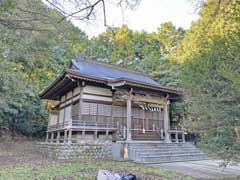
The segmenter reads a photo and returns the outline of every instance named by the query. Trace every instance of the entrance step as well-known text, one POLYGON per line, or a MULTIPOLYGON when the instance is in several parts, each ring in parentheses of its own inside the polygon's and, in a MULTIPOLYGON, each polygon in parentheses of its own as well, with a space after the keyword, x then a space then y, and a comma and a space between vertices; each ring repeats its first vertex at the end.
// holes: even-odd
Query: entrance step
POLYGON ((167 162, 186 161, 203 160, 208 158, 206 153, 205 153, 191 143, 161 143, 150 143, 152 142, 147 143, 147 142, 143 143, 139 142, 140 143, 129 143, 128 148, 129 154, 129 158, 134 161, 136 162, 145 163, 158 163, 167 162))
POLYGON ((144 133, 143 133, 140 131, 135 131, 133 132, 132 133, 132 139, 135 140, 151 141, 160 141, 161 139, 159 135, 160 134, 158 134, 154 131, 147 131, 144 133))

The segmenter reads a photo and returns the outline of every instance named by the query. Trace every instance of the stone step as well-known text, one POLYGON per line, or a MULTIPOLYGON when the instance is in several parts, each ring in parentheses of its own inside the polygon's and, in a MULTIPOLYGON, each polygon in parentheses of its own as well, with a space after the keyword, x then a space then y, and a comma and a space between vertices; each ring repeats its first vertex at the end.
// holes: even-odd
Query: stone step
POLYGON ((141 155, 138 157, 145 158, 155 158, 170 157, 176 157, 184 155, 194 156, 193 155, 197 156, 200 155, 204 155, 204 153, 202 152, 188 152, 186 153, 182 152, 180 153, 165 153, 158 155, 160 154, 153 154, 145 155, 141 155))
POLYGON ((142 144, 138 143, 133 143, 129 145, 131 146, 142 147, 146 147, 146 145, 150 147, 150 146, 154 146, 157 147, 162 146, 166 147, 167 145, 167 147, 178 146, 176 147, 183 146, 189 146, 194 147, 196 146, 190 143, 166 143, 162 142, 156 143, 150 142, 148 143, 140 143, 142 144))
POLYGON ((189 150, 198 149, 194 147, 171 147, 167 148, 163 147, 155 148, 157 147, 153 147, 151 148, 132 148, 132 150, 139 151, 137 150, 142 151, 146 150, 149 151, 159 151, 157 150, 162 151, 177 150, 181 149, 184 150, 189 150))
POLYGON ((187 152, 202 152, 201 150, 197 149, 176 149, 172 150, 166 150, 168 151, 162 150, 153 150, 149 151, 151 150, 147 151, 148 150, 143 151, 139 150, 134 150, 136 151, 131 150, 130 153, 135 156, 137 155, 152 154, 157 154, 161 155, 163 153, 172 153, 187 152))
POLYGON ((202 153, 197 153, 199 154, 190 154, 192 155, 186 154, 180 154, 165 156, 159 156, 143 157, 138 157, 136 160, 136 162, 149 163, 157 163, 168 162, 185 161, 202 160, 207 159, 207 158, 206 154, 202 153))
POLYGON ((131 149, 134 150, 143 150, 141 151, 147 150, 151 151, 158 150, 165 150, 165 151, 169 150, 173 149, 171 150, 178 149, 183 149, 190 150, 188 149, 192 150, 190 149, 196 149, 196 147, 190 147, 192 146, 186 147, 188 146, 184 147, 176 147, 178 146, 174 147, 176 146, 170 147, 166 147, 162 146, 156 147, 134 147, 136 146, 132 147, 131 145, 131 149))
POLYGON ((136 145, 132 144, 129 146, 134 147, 158 147, 156 148, 161 147, 197 147, 193 145, 184 144, 186 143, 171 144, 167 144, 161 143, 163 144, 160 143, 155 145, 153 144, 147 144, 140 146, 142 145, 136 145))
POLYGON ((199 150, 195 150, 187 151, 178 150, 178 151, 159 152, 153 152, 155 153, 147 152, 131 152, 132 160, 141 158, 142 157, 156 157, 167 156, 178 155, 187 154, 191 155, 196 154, 194 155, 198 154, 202 154, 203 152, 199 150))
POLYGON ((207 159, 207 155, 191 143, 163 143, 165 142, 160 143, 156 143, 150 142, 152 143, 133 143, 129 144, 129 150, 130 158, 134 161, 144 163, 153 163, 168 162, 183 161, 200 160, 207 159))
POLYGON ((146 152, 140 152, 142 151, 136 152, 136 155, 141 156, 155 155, 156 156, 161 155, 176 154, 183 154, 187 152, 188 153, 201 153, 203 152, 197 149, 193 149, 195 150, 183 151, 183 150, 167 151, 162 151, 146 152))

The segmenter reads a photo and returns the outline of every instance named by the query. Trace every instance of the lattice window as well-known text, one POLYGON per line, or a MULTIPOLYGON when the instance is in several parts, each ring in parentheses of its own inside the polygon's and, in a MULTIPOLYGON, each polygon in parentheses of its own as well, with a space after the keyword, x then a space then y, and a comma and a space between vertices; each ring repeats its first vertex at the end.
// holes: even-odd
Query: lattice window
POLYGON ((137 118, 138 120, 138 118, 142 118, 142 110, 139 108, 132 108, 132 114, 133 118, 137 118))
POLYGON ((72 119, 77 120, 79 115, 79 102, 75 103, 72 105, 72 119))
POLYGON ((59 123, 63 123, 64 119, 64 109, 61 109, 59 113, 59 123))
POLYGON ((64 120, 65 122, 68 121, 72 120, 71 112, 72 106, 68 106, 66 107, 65 108, 65 119, 64 120))
POLYGON ((98 113, 97 114, 98 110, 98 104, 93 103, 89 103, 89 114, 92 115, 97 115, 98 113))
POLYGON ((88 103, 84 102, 82 105, 82 114, 85 115, 89 115, 90 111, 90 103, 88 103))

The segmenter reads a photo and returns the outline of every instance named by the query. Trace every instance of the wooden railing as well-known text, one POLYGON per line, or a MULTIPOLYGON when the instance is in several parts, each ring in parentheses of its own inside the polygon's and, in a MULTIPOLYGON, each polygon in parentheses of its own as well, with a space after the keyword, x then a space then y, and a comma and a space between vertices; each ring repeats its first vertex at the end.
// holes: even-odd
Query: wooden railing
POLYGON ((115 129, 117 128, 117 124, 111 122, 101 123, 103 122, 91 121, 87 120, 89 121, 81 120, 82 121, 78 120, 73 120, 72 123, 72 128, 76 128, 81 127, 87 129, 96 129, 94 128, 99 129, 115 129))
MULTIPOLYGON (((70 121, 66 121, 62 123, 57 123, 59 124, 49 126, 48 129, 49 132, 62 130, 70 128, 73 129, 79 129, 93 131, 97 131, 101 130, 106 131, 113 131, 118 133, 121 140, 126 138, 126 127, 119 124, 119 122, 103 122, 105 123, 95 121, 85 120, 72 120, 70 121)), ((185 132, 183 129, 175 128, 171 128, 168 132, 170 136, 170 141, 178 143, 179 142, 185 142, 185 132)), ((145 130, 145 133, 150 132, 154 132, 159 135, 159 140, 164 140, 165 138, 165 133, 163 129, 161 128, 156 128, 154 127, 150 130, 145 130)), ((142 129, 136 128, 135 128, 131 130, 134 131, 142 131, 142 129)))
POLYGON ((181 142, 185 142, 185 131, 182 129, 176 128, 172 128, 167 132, 170 134, 171 142, 177 142, 175 143, 181 142))
POLYGON ((99 123, 101 122, 86 120, 88 121, 82 120, 71 120, 73 121, 68 121, 61 123, 55 124, 57 125, 52 125, 48 127, 48 131, 52 131, 66 129, 66 128, 79 129, 77 128, 81 129, 96 130, 94 129, 101 130, 117 130, 118 128, 118 124, 116 123, 109 122, 103 123, 99 123))
POLYGON ((71 126, 71 121, 65 121, 67 122, 60 123, 53 125, 49 125, 48 127, 48 131, 58 130, 66 128, 71 126))

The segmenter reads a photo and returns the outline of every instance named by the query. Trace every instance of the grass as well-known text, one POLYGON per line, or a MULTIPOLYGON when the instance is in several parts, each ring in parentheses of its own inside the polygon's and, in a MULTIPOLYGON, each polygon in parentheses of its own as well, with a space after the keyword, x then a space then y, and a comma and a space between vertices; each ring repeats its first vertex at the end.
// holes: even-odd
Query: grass
MULTIPOLYGON (((73 160, 69 161, 65 160, 54 160, 50 159, 44 154, 40 153, 32 141, 26 140, 15 141, 9 140, 0 140, 0 180, 95 180, 99 169, 111 169, 121 175, 124 175, 130 173, 137 175, 138 180, 196 180, 196 179, 176 172, 155 167, 152 167, 141 164, 137 164, 132 162, 122 162, 106 160, 90 161, 73 160)), ((233 178, 224 178, 220 180, 239 180, 240 177, 233 178)))
POLYGON ((122 162, 106 160, 91 161, 71 160, 73 161, 61 160, 54 160, 50 159, 44 154, 40 153, 32 141, 24 140, 13 141, 9 139, 7 140, 0 140, 0 180, 95 180, 99 169, 111 169, 121 175, 124 175, 130 173, 136 174, 139 180, 191 180, 192 178, 175 172, 159 168, 152 167, 146 166, 142 164, 138 164, 131 162, 122 162))
POLYGON ((112 170, 117 172, 120 174, 125 174, 130 172, 137 175, 138 178, 142 180, 191 180, 191 178, 174 172, 158 168, 148 167, 144 166, 144 165, 127 162, 103 161, 90 161, 86 162, 77 161, 67 162, 49 163, 46 165, 34 166, 26 164, 24 165, 19 165, 12 167, 0 167, 0 180, 28 180, 32 179, 39 180, 53 180, 57 179, 66 180, 95 180, 96 176, 99 169, 107 169, 111 168, 112 170))

